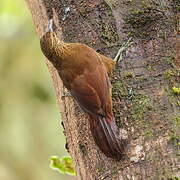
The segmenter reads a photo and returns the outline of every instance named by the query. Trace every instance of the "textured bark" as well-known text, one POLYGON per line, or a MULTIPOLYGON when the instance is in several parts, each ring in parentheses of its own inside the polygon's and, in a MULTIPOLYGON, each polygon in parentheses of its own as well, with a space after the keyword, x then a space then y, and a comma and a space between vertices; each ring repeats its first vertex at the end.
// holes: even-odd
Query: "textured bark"
POLYGON ((179 95, 173 92, 172 87, 177 87, 179 79, 179 51, 178 34, 179 0, 147 0, 143 1, 135 0, 131 1, 123 0, 60 0, 45 1, 33 0, 26 0, 28 6, 31 11, 34 23, 39 37, 45 32, 47 25, 48 19, 52 18, 54 11, 54 16, 56 27, 56 32, 59 38, 63 38, 66 42, 79 42, 87 44, 103 54, 107 56, 114 57, 121 44, 129 37, 133 38, 134 44, 130 46, 124 55, 123 60, 117 65, 112 82, 113 86, 113 92, 112 90, 115 117, 120 128, 121 136, 127 136, 127 145, 123 160, 118 162, 107 157, 99 151, 93 140, 89 129, 88 118, 80 109, 72 97, 63 96, 65 91, 55 68, 47 60, 47 64, 53 80, 59 106, 62 116, 68 148, 76 167, 77 175, 77 179, 88 180, 109 180, 107 179, 124 180, 128 179, 137 180, 144 179, 148 180, 167 179, 176 179, 178 176, 178 133, 177 129, 179 124, 179 95))

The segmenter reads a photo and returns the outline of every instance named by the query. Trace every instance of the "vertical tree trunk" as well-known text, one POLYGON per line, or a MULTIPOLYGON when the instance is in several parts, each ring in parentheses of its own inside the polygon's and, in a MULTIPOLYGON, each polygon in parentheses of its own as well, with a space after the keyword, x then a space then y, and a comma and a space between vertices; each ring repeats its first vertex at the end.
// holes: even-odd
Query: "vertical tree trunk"
POLYGON ((149 179, 177 179, 178 175, 178 156, 179 136, 177 130, 179 123, 179 94, 174 92, 172 88, 178 86, 179 74, 179 48, 178 40, 179 36, 178 32, 179 28, 178 23, 180 4, 178 0, 147 0, 143 1, 135 0, 63 0, 42 1, 32 0, 26 0, 29 8, 32 14, 33 20, 39 37, 41 37, 46 30, 48 19, 52 18, 54 11, 54 16, 56 27, 56 32, 59 38, 63 38, 66 42, 79 42, 87 44, 106 56, 114 57, 121 45, 128 37, 132 37, 134 42, 124 54, 124 58, 116 67, 112 81, 113 87, 113 96, 114 112, 118 126, 120 127, 121 135, 127 134, 128 138, 124 158, 118 162, 107 157, 99 151, 92 138, 89 127, 87 116, 80 109, 72 97, 67 97, 63 95, 65 90, 55 68, 48 61, 47 64, 53 80, 59 106, 62 116, 68 148, 76 167, 77 175, 77 179, 88 180, 109 180, 113 179, 117 180, 126 179, 132 180, 149 179))

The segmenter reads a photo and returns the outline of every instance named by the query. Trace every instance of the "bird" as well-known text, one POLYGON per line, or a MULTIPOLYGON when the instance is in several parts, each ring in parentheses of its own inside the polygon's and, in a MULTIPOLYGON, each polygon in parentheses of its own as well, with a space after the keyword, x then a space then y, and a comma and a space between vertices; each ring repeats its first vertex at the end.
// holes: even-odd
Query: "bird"
POLYGON ((123 142, 118 133, 118 127, 116 124, 112 109, 111 84, 110 79, 112 75, 115 63, 112 59, 101 54, 97 52, 92 48, 84 44, 80 43, 67 43, 59 39, 56 34, 53 30, 53 19, 49 20, 48 29, 43 35, 40 39, 40 46, 43 53, 48 60, 53 64, 57 71, 64 85, 85 113, 89 115, 90 130, 96 144, 99 148, 106 156, 117 160, 121 159, 123 154, 124 148, 123 142))

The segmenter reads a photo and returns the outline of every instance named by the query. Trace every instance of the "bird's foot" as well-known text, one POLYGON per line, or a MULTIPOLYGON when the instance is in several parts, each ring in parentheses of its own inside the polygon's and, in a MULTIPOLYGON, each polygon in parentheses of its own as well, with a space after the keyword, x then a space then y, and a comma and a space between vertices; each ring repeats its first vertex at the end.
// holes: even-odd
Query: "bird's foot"
POLYGON ((128 41, 123 43, 116 56, 114 59, 115 62, 117 62, 123 59, 123 52, 126 51, 127 48, 133 43, 132 38, 129 38, 128 41))
POLYGON ((62 96, 60 97, 63 99, 66 97, 72 97, 72 96, 69 91, 64 91, 62 96))

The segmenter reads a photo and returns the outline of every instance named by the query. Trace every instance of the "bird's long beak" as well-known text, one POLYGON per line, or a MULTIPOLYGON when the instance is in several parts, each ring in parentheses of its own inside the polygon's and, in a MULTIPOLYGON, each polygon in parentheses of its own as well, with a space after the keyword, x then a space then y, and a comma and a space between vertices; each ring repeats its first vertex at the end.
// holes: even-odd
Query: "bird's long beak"
POLYGON ((47 32, 53 32, 53 19, 50 19, 48 22, 48 27, 47 32))

